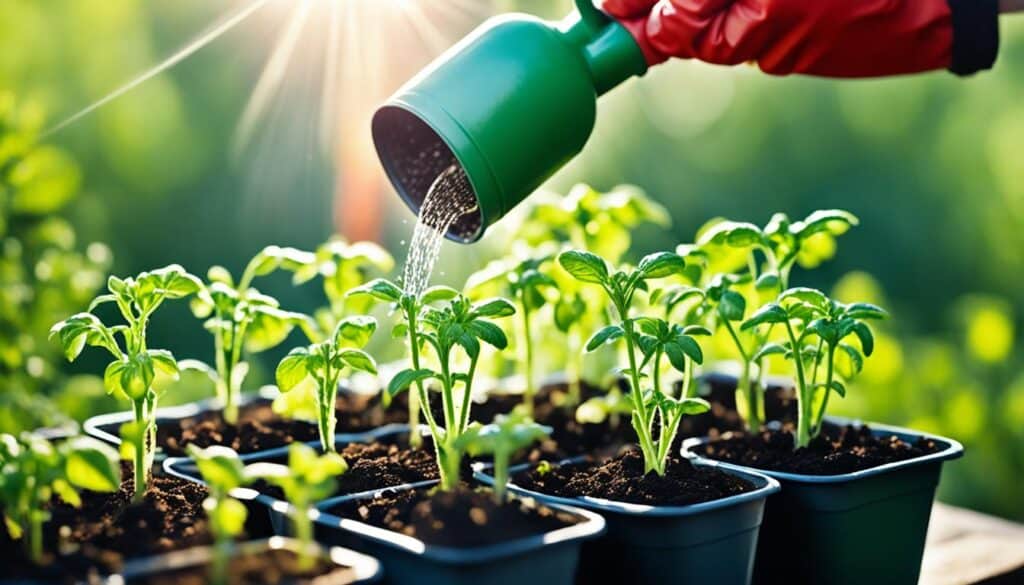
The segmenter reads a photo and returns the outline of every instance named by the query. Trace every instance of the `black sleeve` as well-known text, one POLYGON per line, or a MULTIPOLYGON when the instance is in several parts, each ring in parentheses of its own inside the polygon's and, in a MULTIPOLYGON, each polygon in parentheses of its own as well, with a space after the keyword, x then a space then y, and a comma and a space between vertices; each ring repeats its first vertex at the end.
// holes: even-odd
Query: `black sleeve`
POLYGON ((992 67, 996 59, 999 43, 998 20, 999 16, 998 0, 947 0, 951 10, 953 34, 951 72, 957 75, 966 76, 992 67))

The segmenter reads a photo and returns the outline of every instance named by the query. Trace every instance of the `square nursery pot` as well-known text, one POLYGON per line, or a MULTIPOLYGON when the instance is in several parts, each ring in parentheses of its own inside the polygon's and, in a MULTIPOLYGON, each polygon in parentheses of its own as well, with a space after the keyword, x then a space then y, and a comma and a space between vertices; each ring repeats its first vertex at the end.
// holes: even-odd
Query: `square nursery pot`
MULTIPOLYGON (((603 537, 586 543, 582 549, 578 583, 620 582, 625 583, 713 583, 717 585, 742 585, 750 582, 759 530, 766 498, 780 489, 777 481, 760 473, 717 462, 702 462, 698 465, 713 466, 754 483, 754 491, 704 503, 682 506, 649 506, 589 497, 563 498, 529 490, 510 484, 509 489, 518 494, 531 497, 550 505, 570 505, 598 512, 606 519, 608 529, 603 537)), ((475 475, 480 482, 494 484, 489 465, 476 464, 475 475)), ((559 465, 571 465, 583 461, 582 456, 564 461, 559 465)), ((511 475, 527 469, 529 464, 510 468, 511 475)))
MULTIPOLYGON (((148 578, 162 576, 166 579, 173 578, 173 574, 199 567, 209 567, 213 557, 213 547, 207 546, 182 550, 162 555, 133 560, 126 563, 121 573, 107 579, 107 585, 130 585, 134 582, 143 582, 148 578)), ((329 548, 314 544, 316 556, 335 568, 317 577, 314 582, 318 585, 349 585, 375 582, 379 580, 381 572, 379 561, 371 557, 338 547, 329 548)), ((238 555, 262 555, 275 550, 299 550, 302 545, 297 541, 281 537, 246 542, 235 545, 234 552, 238 555)))
MULTIPOLYGON (((291 509, 289 503, 262 493, 253 488, 237 488, 231 492, 232 496, 245 504, 249 513, 246 526, 247 533, 261 535, 268 534, 289 535, 287 512, 291 509)), ((188 457, 166 458, 162 464, 163 471, 172 476, 205 485, 194 461, 188 457)), ((406 424, 394 424, 384 426, 357 436, 338 435, 338 443, 339 447, 347 443, 372 441, 394 435, 399 435, 409 432, 406 424)), ((287 458, 289 447, 285 446, 263 451, 238 455, 240 459, 246 465, 258 462, 264 462, 287 458)), ((374 490, 335 497, 325 501, 329 504, 345 498, 376 494, 382 489, 394 487, 417 487, 436 484, 436 480, 394 486, 383 486, 374 490)), ((318 442, 306 443, 315 448, 321 447, 318 442)))
MULTIPOLYGON (((755 583, 768 584, 780 582, 846 584, 879 583, 912 585, 918 581, 931 509, 943 462, 961 456, 964 448, 957 441, 901 428, 868 423, 877 436, 895 435, 909 443, 921 437, 935 441, 941 449, 933 454, 846 474, 826 476, 793 474, 768 470, 751 469, 777 479, 783 490, 768 499, 755 568, 755 583)), ((710 461, 690 452, 694 447, 708 443, 708 438, 684 441, 684 453, 699 462, 710 461)), ((829 416, 829 422, 846 425, 853 421, 829 416)))
MULTIPOLYGON (((334 506, 355 500, 369 500, 388 489, 371 493, 334 498, 316 505, 319 512, 315 518, 318 541, 362 551, 379 559, 384 570, 385 582, 397 584, 414 583, 418 585, 521 585, 525 583, 552 585, 573 583, 583 541, 597 537, 605 530, 605 520, 593 512, 559 504, 543 503, 547 507, 569 513, 581 519, 580 523, 536 535, 500 543, 469 548, 430 545, 416 538, 347 518, 341 518, 324 511, 334 506)), ((394 490, 425 489, 437 485, 436 481, 424 486, 402 486, 394 490)), ((527 505, 538 505, 536 501, 528 501, 527 505)))

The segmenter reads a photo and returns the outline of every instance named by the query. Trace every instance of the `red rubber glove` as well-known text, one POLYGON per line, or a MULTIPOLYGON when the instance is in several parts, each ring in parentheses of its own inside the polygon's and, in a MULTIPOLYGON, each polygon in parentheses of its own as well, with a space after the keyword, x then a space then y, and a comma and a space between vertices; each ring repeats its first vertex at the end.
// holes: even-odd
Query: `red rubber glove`
POLYGON ((766 73, 781 75, 794 73, 833 77, 870 77, 902 74, 947 68, 960 75, 991 67, 998 47, 998 9, 996 0, 604 0, 603 8, 623 23, 636 39, 651 66, 672 57, 693 58, 712 63, 730 65, 753 61, 766 73))

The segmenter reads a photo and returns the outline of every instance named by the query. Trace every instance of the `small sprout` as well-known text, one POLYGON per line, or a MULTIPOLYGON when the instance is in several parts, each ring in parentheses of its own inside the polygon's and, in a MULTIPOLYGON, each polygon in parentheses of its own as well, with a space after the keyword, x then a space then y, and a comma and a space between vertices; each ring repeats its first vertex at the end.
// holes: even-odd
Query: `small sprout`
POLYGON ((0 436, 0 500, 8 533, 12 538, 22 540, 28 557, 36 564, 43 563, 43 524, 51 518, 47 508, 54 495, 76 508, 82 504, 78 491, 83 489, 111 494, 120 488, 121 478, 117 453, 110 447, 91 438, 79 437, 55 446, 45 439, 26 433, 17 438, 7 433, 0 436))
POLYGON ((313 504, 332 495, 336 488, 336 477, 345 473, 348 469, 347 462, 338 454, 332 451, 319 456, 314 449, 302 443, 293 443, 289 448, 287 466, 273 463, 255 463, 245 467, 245 476, 254 479, 262 479, 282 489, 292 508, 290 514, 294 527, 296 537, 302 545, 301 566, 307 569, 313 566, 315 559, 307 553, 313 546, 313 530, 312 517, 314 513, 313 504))
MULTIPOLYGON (((404 319, 399 326, 399 333, 407 338, 411 353, 411 367, 399 372, 390 382, 386 392, 392 397, 415 386, 415 396, 422 415, 430 430, 438 460, 442 490, 452 490, 458 485, 462 452, 459 447, 459 437, 469 428, 472 389, 482 342, 501 350, 507 348, 508 342, 503 331, 492 320, 513 315, 516 309, 508 300, 497 298, 472 303, 455 289, 439 286, 428 288, 418 297, 402 294, 397 286, 385 280, 375 280, 351 292, 355 296, 365 296, 395 304, 404 319), (438 422, 431 411, 425 384, 429 380, 435 380, 441 387, 443 421, 438 422), (441 370, 435 371, 425 367, 421 360, 421 352, 429 346, 441 370), (468 369, 457 371, 455 360, 457 349, 469 359, 468 369), (455 394, 461 387, 461 399, 455 394)), ((416 426, 410 426, 412 437, 418 436, 416 426)))
POLYGON ((228 569, 233 541, 243 532, 248 513, 245 505, 229 496, 232 490, 251 484, 254 478, 247 474, 241 460, 236 452, 228 447, 214 446, 202 449, 190 444, 187 451, 195 462, 200 473, 208 488, 208 495, 203 504, 215 540, 211 579, 214 584, 221 585, 228 583, 229 577, 228 569))
POLYGON ((202 370, 214 380, 218 397, 223 405, 223 418, 229 424, 237 424, 239 402, 243 383, 249 369, 248 363, 242 360, 242 352, 257 353, 270 349, 282 343, 296 326, 300 327, 310 339, 316 340, 320 335, 312 318, 306 315, 282 310, 277 300, 260 292, 251 285, 256 277, 268 275, 279 269, 296 270, 315 261, 315 257, 312 253, 290 248, 267 246, 249 262, 237 283, 227 269, 219 266, 211 267, 208 272, 208 282, 192 299, 190 305, 193 312, 198 318, 205 319, 204 326, 214 337, 216 370, 212 370, 201 362, 184 359, 180 365, 184 368, 202 370))
POLYGON ((840 351, 847 357, 851 366, 850 376, 859 372, 866 357, 873 353, 874 336, 866 321, 886 318, 886 312, 880 308, 867 303, 844 304, 831 299, 816 289, 798 287, 789 289, 780 294, 775 302, 767 304, 744 322, 741 328, 747 330, 763 325, 780 325, 785 329, 786 341, 764 345, 757 357, 779 354, 794 362, 797 379, 798 424, 794 448, 806 447, 820 432, 830 396, 833 392, 845 397, 846 389, 836 369, 836 356, 840 351), (857 345, 851 345, 847 340, 856 340, 857 345))
POLYGON ((69 362, 75 360, 87 345, 104 348, 115 358, 104 371, 104 385, 108 393, 124 397, 133 404, 134 422, 122 428, 122 435, 130 439, 124 450, 130 455, 134 465, 134 501, 141 500, 146 491, 156 438, 155 412, 160 394, 158 387, 162 379, 177 379, 179 368, 174 356, 168 351, 147 348, 147 326, 152 315, 166 300, 186 298, 203 290, 202 282, 178 265, 172 265, 124 279, 111 276, 108 280, 108 293, 95 298, 87 312, 77 314, 52 326, 49 336, 58 338, 69 362), (108 327, 90 311, 107 303, 116 305, 125 323, 108 327))
POLYGON ((535 472, 542 477, 552 472, 556 467, 546 460, 542 460, 536 465, 535 472))
POLYGON ((585 251, 568 251, 559 255, 558 260, 565 270, 582 282, 600 285, 618 314, 619 322, 597 331, 586 345, 589 352, 620 338, 625 340, 628 366, 624 372, 630 380, 631 422, 637 433, 647 472, 654 471, 659 475, 665 475, 668 456, 683 416, 707 411, 710 406, 703 400, 683 395, 677 399, 662 391, 661 368, 665 357, 673 369, 686 376, 695 365, 703 362, 703 352, 693 336, 708 333, 700 327, 686 327, 650 317, 634 317, 631 312, 637 291, 647 291, 649 280, 660 279, 684 273, 686 265, 684 258, 675 253, 659 252, 643 257, 636 267, 612 271, 604 259, 585 251), (641 386, 641 379, 648 379, 650 387, 641 386), (654 436, 655 425, 659 428, 658 437, 654 436))
POLYGON ((456 448, 474 457, 490 453, 494 460, 494 496, 499 504, 504 502, 508 482, 510 461, 513 454, 520 450, 546 438, 552 432, 551 428, 537 424, 524 415, 518 413, 511 415, 497 415, 491 424, 484 426, 477 424, 470 425, 458 440, 456 448))
POLYGON ((557 292, 557 284, 554 279, 543 271, 553 258, 552 254, 541 252, 533 252, 525 259, 512 258, 493 262, 482 270, 470 276, 466 284, 467 294, 471 297, 479 296, 481 292, 487 294, 489 288, 498 288, 498 294, 508 294, 515 302, 521 319, 517 343, 525 379, 524 406, 528 415, 532 416, 536 383, 534 348, 535 344, 534 315, 550 302, 547 294, 557 292))
POLYGON ((293 349, 279 364, 276 371, 276 378, 280 390, 287 393, 297 388, 304 380, 312 380, 316 385, 316 407, 321 445, 326 452, 336 452, 335 439, 336 417, 335 405, 341 375, 347 371, 359 371, 377 374, 376 364, 372 357, 361 349, 365 346, 376 329, 377 321, 370 317, 349 317, 338 322, 330 338, 324 342, 293 349))

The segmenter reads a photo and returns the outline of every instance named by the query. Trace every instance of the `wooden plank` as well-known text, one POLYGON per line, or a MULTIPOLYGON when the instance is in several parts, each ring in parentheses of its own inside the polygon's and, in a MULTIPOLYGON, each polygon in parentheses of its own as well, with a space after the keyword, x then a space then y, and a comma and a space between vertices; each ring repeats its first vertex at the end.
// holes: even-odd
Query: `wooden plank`
POLYGON ((981 583, 1024 582, 1024 526, 980 513, 936 503, 933 510, 919 585, 965 585, 981 583))

